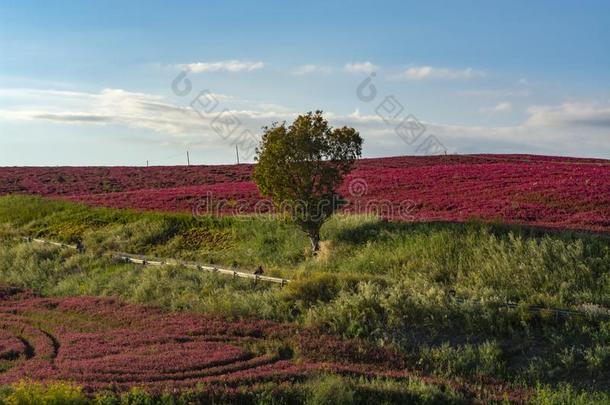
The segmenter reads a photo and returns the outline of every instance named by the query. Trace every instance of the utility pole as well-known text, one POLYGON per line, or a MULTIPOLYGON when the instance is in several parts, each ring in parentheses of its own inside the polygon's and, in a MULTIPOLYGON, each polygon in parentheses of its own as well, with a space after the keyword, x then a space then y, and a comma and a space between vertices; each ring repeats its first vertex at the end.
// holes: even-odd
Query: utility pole
POLYGON ((187 165, 190 166, 190 159, 189 152, 187 149, 186 153, 187 159, 187 165))
POLYGON ((237 158, 237 162, 238 166, 240 164, 239 155, 238 147, 239 146, 235 145, 236 155, 237 158))

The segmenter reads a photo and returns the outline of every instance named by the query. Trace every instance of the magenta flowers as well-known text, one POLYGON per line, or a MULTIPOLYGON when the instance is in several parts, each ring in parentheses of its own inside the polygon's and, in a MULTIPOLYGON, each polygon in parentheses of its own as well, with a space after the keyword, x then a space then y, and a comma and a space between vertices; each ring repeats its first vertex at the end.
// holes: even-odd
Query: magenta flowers
MULTIPOLYGON (((187 389, 202 389, 211 397, 233 398, 244 392, 255 392, 264 383, 292 384, 322 371, 368 377, 387 377, 406 381, 417 379, 433 384, 455 384, 442 378, 420 375, 408 371, 408 360, 393 350, 378 347, 361 340, 345 340, 288 325, 261 320, 228 321, 217 317, 184 313, 167 313, 155 308, 126 304, 115 299, 90 297, 50 298, 37 297, 24 290, 0 287, 0 386, 25 379, 42 382, 62 380, 81 386, 90 393, 100 390, 124 391, 136 386, 144 388, 151 393, 176 392, 187 389), (245 348, 280 340, 300 354, 297 362, 269 351, 260 355, 245 348)), ((491 398, 504 398, 506 386, 490 381, 485 387, 485 393, 491 398)), ((466 383, 459 390, 473 396, 480 390, 480 384, 474 387, 466 383)), ((510 395, 522 395, 517 390, 510 395)))
MULTIPOLYGON (((360 160, 340 191, 348 203, 343 210, 356 213, 374 212, 393 220, 424 221, 465 221, 471 219, 600 232, 610 232, 610 162, 603 160, 521 155, 475 155, 469 156, 401 157, 360 160)), ((256 187, 250 180, 252 165, 130 168, 0 168, 0 194, 20 193, 50 196, 99 206, 226 215, 269 212, 271 204, 260 196, 256 187)))

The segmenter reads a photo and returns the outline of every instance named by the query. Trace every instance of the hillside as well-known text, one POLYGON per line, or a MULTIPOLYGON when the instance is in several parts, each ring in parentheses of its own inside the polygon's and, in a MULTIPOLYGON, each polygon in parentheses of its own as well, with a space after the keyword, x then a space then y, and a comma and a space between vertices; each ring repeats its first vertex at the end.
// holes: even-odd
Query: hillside
MULTIPOLYGON (((610 162, 605 160, 523 155, 468 155, 462 156, 410 157, 363 159, 346 180, 341 192, 348 201, 344 211, 359 214, 373 212, 394 220, 417 221, 465 221, 474 219, 497 222, 533 225, 543 227, 605 232, 610 232, 610 162)), ((250 179, 252 165, 226 165, 220 166, 116 167, 0 168, 0 195, 14 193, 50 196, 97 206, 162 211, 193 212, 197 214, 232 214, 265 213, 271 209, 268 202, 262 201, 257 189, 250 179)))
MULTIPOLYGON (((507 398, 513 403, 548 404, 576 396, 583 403, 607 403, 610 350, 610 250, 607 237, 569 232, 545 232, 523 227, 479 223, 413 223, 386 221, 370 216, 338 215, 322 228, 322 254, 313 259, 304 234, 280 219, 262 216, 216 217, 99 208, 36 197, 8 196, 0 197, 0 284, 14 287, 0 290, 0 386, 30 377, 41 382, 67 378, 87 392, 109 389, 121 396, 134 387, 145 386, 150 395, 194 389, 197 396, 216 403, 271 404, 270 398, 282 398, 281 403, 301 403, 315 392, 340 392, 360 403, 486 403, 507 398), (226 276, 183 266, 145 266, 123 262, 110 254, 115 251, 215 264, 248 272, 262 264, 267 275, 292 279, 286 286, 226 276), (25 235, 66 242, 83 241, 83 252, 23 241, 25 235), (120 303, 155 305, 154 309, 120 303)), ((20 385, 1 392, 19 394, 20 385)))

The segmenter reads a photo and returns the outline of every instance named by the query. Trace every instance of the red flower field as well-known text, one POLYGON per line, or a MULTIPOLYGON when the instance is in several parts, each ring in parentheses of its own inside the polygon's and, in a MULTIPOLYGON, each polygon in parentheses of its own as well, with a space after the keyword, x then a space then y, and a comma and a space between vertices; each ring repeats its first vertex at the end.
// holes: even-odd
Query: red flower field
MULTIPOLYGON (((102 390, 124 391, 135 386, 145 388, 150 392, 173 391, 204 386, 207 391, 225 397, 239 394, 239 387, 255 391, 257 385, 264 382, 293 383, 322 370, 344 374, 370 376, 383 376, 395 379, 418 379, 434 384, 449 384, 475 399, 478 395, 475 387, 430 377, 415 376, 406 370, 406 362, 391 351, 377 348, 358 340, 342 340, 329 336, 312 335, 305 330, 295 331, 292 327, 267 321, 247 321, 231 322, 208 316, 180 313, 170 314, 154 308, 125 304, 113 299, 88 297, 68 298, 41 298, 22 290, 0 286, 0 385, 26 379, 38 381, 66 380, 84 387, 87 392, 102 390), (290 342, 300 356, 299 361, 283 358, 277 354, 256 354, 244 348, 274 339, 290 342)), ((489 398, 502 398, 506 386, 488 380, 484 393, 489 398)), ((506 394, 516 400, 523 399, 523 392, 510 391, 506 394)))
MULTIPOLYGON (((523 155, 469 155, 465 156, 402 157, 361 160, 343 185, 342 194, 349 202, 344 209, 350 213, 376 212, 391 219, 413 221, 463 221, 471 219, 600 232, 610 232, 610 161, 603 160, 523 155)), ((225 166, 183 166, 140 168, 133 167, 49 168, 0 168, 0 194, 19 193, 43 195, 107 207, 220 214, 239 214, 268 212, 270 204, 262 199, 255 185, 250 180, 252 165, 229 165, 225 166)))

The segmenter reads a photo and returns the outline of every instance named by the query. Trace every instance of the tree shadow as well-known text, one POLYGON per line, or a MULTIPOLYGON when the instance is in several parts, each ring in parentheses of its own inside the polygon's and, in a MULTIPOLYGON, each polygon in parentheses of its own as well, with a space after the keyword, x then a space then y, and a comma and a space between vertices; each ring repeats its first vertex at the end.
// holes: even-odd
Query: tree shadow
POLYGON ((449 232, 458 236, 470 232, 480 232, 484 231, 501 239, 505 239, 512 235, 526 240, 547 237, 569 241, 581 239, 592 242, 610 242, 610 235, 576 230, 549 228, 516 224, 512 224, 484 221, 476 219, 463 222, 451 221, 411 222, 390 221, 381 218, 375 221, 366 222, 353 227, 341 229, 334 235, 338 241, 355 245, 365 244, 373 241, 378 242, 394 238, 398 235, 411 234, 430 235, 442 232, 449 232))

